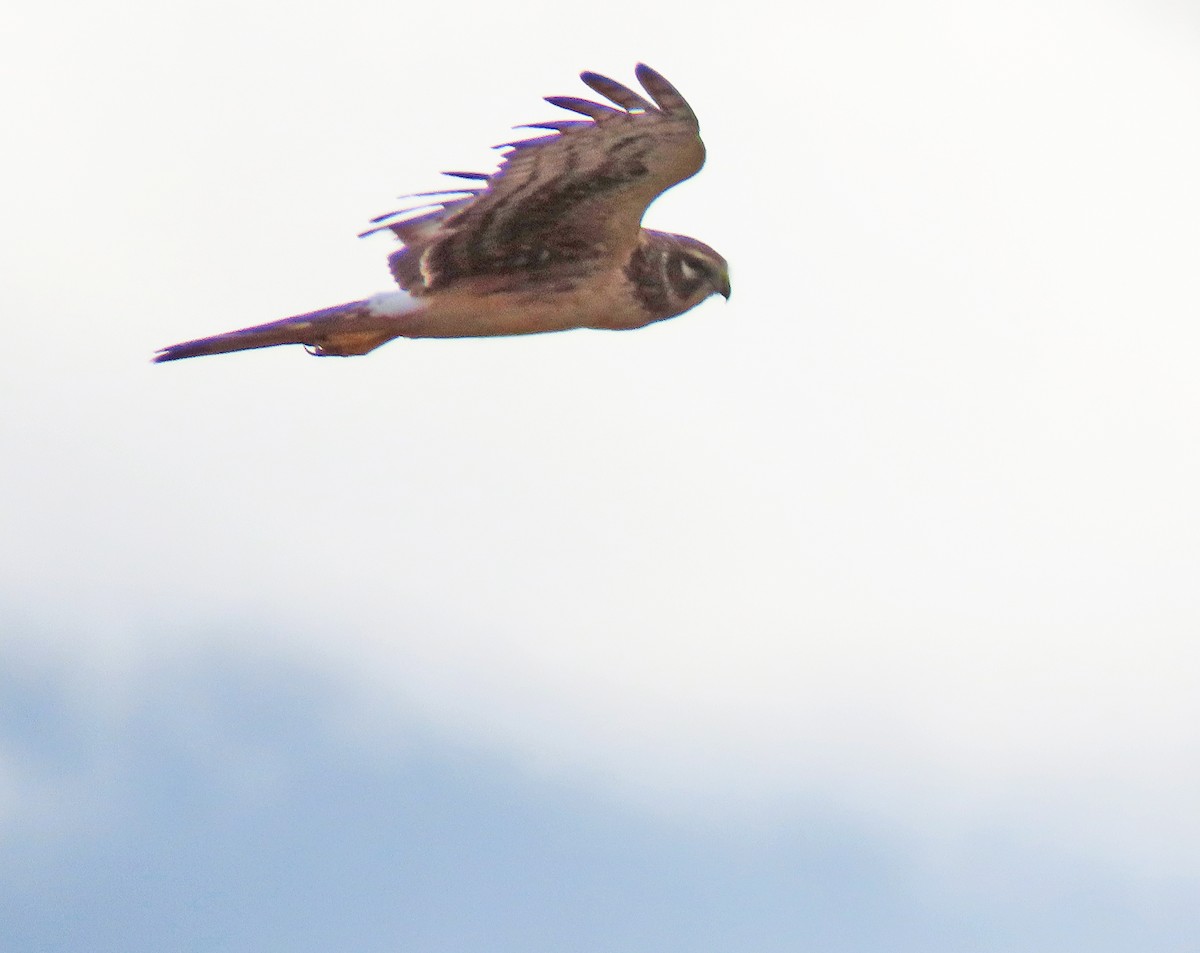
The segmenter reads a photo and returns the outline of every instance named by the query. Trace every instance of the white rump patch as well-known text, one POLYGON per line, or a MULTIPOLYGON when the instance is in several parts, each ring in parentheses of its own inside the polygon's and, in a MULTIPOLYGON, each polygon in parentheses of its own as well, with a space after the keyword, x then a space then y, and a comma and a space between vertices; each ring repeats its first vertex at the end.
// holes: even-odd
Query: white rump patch
POLYGON ((368 299, 366 303, 370 314, 379 317, 399 317, 419 309, 421 306, 418 300, 405 291, 390 291, 377 294, 368 299))

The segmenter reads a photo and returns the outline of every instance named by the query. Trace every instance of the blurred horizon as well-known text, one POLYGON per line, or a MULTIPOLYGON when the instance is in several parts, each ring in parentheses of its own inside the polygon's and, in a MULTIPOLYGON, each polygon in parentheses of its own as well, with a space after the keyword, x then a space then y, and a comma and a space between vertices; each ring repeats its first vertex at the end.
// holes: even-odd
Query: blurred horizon
POLYGON ((54 672, 5 660, 0 687, 3 752, 23 755, 44 800, 26 805, 0 839, 0 941, 6 948, 118 950, 185 944, 212 949, 461 949, 465 945, 536 949, 755 947, 781 951, 802 943, 848 950, 875 950, 885 933, 890 949, 1186 949, 1199 924, 1189 885, 1163 876, 1149 898, 1128 871, 1031 839, 1020 817, 976 829, 931 857, 926 843, 833 803, 811 803, 764 826, 750 815, 709 824, 632 808, 593 785, 540 772, 406 718, 403 740, 389 754, 346 741, 345 702, 320 674, 291 666, 271 672, 229 654, 183 662, 151 679, 136 705, 96 723, 70 703, 54 672))

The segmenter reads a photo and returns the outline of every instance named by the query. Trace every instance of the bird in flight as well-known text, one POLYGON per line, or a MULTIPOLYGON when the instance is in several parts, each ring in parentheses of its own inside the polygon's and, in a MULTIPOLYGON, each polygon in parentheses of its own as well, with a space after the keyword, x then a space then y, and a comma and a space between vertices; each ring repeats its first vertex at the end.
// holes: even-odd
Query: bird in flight
POLYGON ((526 334, 579 328, 634 329, 684 313, 714 294, 730 295, 728 264, 720 254, 694 238, 640 227, 646 208, 664 191, 698 172, 706 156, 695 113, 673 85, 653 69, 639 64, 635 73, 647 96, 599 74, 582 72, 581 81, 613 105, 572 97, 547 97, 547 102, 583 117, 526 125, 548 133, 497 147, 507 150, 494 173, 444 173, 467 183, 460 188, 408 197, 432 200, 424 205, 379 216, 364 235, 391 230, 404 244, 389 256, 390 270, 400 290, 260 325, 165 347, 154 356, 157 362, 296 343, 318 356, 362 355, 395 338, 451 338, 526 334))

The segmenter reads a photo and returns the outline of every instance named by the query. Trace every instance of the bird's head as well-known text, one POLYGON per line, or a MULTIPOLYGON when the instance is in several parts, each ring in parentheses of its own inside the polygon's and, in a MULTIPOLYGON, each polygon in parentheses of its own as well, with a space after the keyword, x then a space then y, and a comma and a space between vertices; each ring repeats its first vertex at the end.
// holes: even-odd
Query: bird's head
POLYGON ((687 236, 663 233, 652 233, 651 243, 656 245, 660 264, 660 273, 678 313, 695 306, 713 294, 719 294, 728 299, 731 292, 729 269, 726 259, 706 244, 687 236))
POLYGON ((726 259, 706 244, 686 236, 671 236, 676 240, 667 264, 667 276, 677 294, 681 297, 692 297, 699 293, 702 300, 713 294, 720 294, 728 300, 731 293, 729 267, 726 259))

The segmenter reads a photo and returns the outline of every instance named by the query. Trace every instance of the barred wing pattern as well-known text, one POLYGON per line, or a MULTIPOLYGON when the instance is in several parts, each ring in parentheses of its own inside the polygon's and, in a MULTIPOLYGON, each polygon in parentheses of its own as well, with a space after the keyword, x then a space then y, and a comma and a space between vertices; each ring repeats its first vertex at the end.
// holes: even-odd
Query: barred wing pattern
POLYGON ((392 230, 407 246, 390 256, 391 271, 400 286, 417 294, 441 289, 466 279, 520 275, 524 282, 577 277, 627 260, 639 242, 641 220, 649 204, 665 190, 697 173, 706 156, 695 114, 673 85, 651 68, 640 64, 635 72, 650 99, 607 77, 585 71, 581 79, 614 106, 572 97, 549 96, 546 101, 586 118, 526 124, 523 128, 550 130, 548 135, 504 144, 508 151, 495 174, 447 173, 477 182, 477 186, 413 197, 448 196, 436 209, 414 217, 388 221, 398 212, 379 217, 375 231, 392 230))

